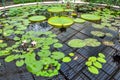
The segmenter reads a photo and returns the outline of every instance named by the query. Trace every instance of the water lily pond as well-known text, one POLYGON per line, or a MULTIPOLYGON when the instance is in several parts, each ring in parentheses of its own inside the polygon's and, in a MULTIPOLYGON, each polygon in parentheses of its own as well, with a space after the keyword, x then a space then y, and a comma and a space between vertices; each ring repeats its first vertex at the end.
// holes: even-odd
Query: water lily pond
POLYGON ((120 80, 120 38, 120 8, 117 8, 105 6, 98 6, 91 4, 86 4, 86 6, 83 4, 72 4, 68 3, 66 4, 40 5, 38 4, 30 6, 23 6, 4 9, 0 10, 0 80, 120 80))

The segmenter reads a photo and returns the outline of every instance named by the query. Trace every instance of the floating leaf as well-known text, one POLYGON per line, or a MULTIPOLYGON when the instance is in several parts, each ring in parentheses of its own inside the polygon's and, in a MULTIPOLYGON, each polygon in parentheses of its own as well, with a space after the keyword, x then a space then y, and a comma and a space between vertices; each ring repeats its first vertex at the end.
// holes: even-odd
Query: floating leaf
POLYGON ((7 56, 5 59, 6 62, 10 62, 14 60, 14 55, 9 55, 11 56, 7 56))
POLYGON ((71 60, 71 58, 69 57, 65 57, 61 60, 64 62, 70 62, 71 60))
POLYGON ((97 58, 93 56, 88 59, 88 60, 94 62, 98 59, 97 58))
POLYGON ((53 46, 56 48, 61 48, 63 45, 60 43, 55 43, 53 46))
POLYGON ((102 63, 106 63, 106 60, 102 58, 98 57, 97 60, 102 63))
POLYGON ((68 45, 71 47, 77 48, 84 47, 86 45, 84 41, 79 39, 74 39, 70 41, 69 40, 68 45))
POLYGON ((99 74, 99 73, 98 69, 93 66, 89 66, 91 67, 88 67, 88 69, 91 73, 95 74, 99 74))
POLYGON ((93 65, 98 68, 102 68, 102 67, 101 63, 97 62, 93 62, 93 65))
POLYGON ((99 53, 98 56, 102 58, 105 58, 105 55, 103 53, 99 53))
POLYGON ((51 56, 53 59, 60 59, 64 57, 65 56, 64 53, 60 52, 53 52, 51 56))
POLYGON ((32 22, 40 22, 45 20, 47 18, 44 16, 31 16, 33 17, 29 17, 29 20, 32 22))
POLYGON ((101 17, 96 15, 90 14, 83 14, 82 13, 81 18, 89 21, 96 21, 101 20, 101 17))
POLYGON ((69 56, 74 56, 76 54, 72 53, 69 53, 69 56))
POLYGON ((91 61, 87 61, 85 64, 88 66, 91 66, 92 64, 92 62, 91 61))
POLYGON ((24 60, 19 60, 21 61, 16 61, 16 66, 20 67, 24 65, 24 60))
POLYGON ((72 19, 68 17, 65 17, 61 16, 63 17, 59 17, 55 16, 57 17, 51 17, 49 20, 48 18, 48 22, 49 24, 55 26, 53 27, 62 28, 66 28, 72 25, 73 24, 73 20, 72 19))
POLYGON ((40 50, 42 51, 38 52, 38 55, 41 57, 46 57, 50 55, 52 53, 50 51, 45 49, 46 50, 40 50))
POLYGON ((84 23, 85 21, 85 20, 78 18, 74 19, 74 22, 79 23, 84 23))

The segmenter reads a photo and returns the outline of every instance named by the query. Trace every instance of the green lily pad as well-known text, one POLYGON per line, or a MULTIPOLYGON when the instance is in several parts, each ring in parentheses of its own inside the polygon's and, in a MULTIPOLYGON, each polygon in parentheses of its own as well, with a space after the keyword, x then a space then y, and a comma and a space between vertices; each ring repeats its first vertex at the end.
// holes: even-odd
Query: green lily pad
POLYGON ((45 49, 46 50, 40 50, 42 51, 38 52, 38 55, 41 57, 46 57, 50 55, 52 53, 50 51, 45 49))
POLYGON ((103 53, 99 53, 98 56, 102 58, 105 58, 105 55, 103 53))
POLYGON ((69 53, 69 57, 70 55, 71 57, 75 55, 74 53, 69 53))
POLYGON ((106 34, 100 31, 91 31, 91 34, 95 36, 102 37, 106 34))
POLYGON ((84 47, 86 45, 84 41, 79 39, 74 39, 70 41, 69 40, 68 44, 70 47, 79 48, 84 47))
POLYGON ((31 16, 33 17, 29 17, 29 20, 32 22, 40 22, 45 20, 47 18, 44 16, 31 16))
POLYGON ((91 66, 92 64, 92 62, 91 61, 87 61, 85 64, 88 66, 91 66))
POLYGON ((65 57, 61 60, 64 62, 70 62, 71 60, 71 58, 69 57, 65 57))
POLYGON ((16 61, 16 66, 20 67, 24 65, 24 60, 19 60, 21 61, 16 61))
POLYGON ((96 21, 101 20, 101 17, 96 15, 90 14, 83 14, 82 13, 81 18, 89 21, 96 21))
POLYGON ((99 72, 97 68, 93 66, 89 66, 91 67, 88 67, 88 69, 91 73, 95 74, 99 74, 99 72))
POLYGON ((92 62, 94 62, 98 59, 97 58, 93 56, 88 59, 88 60, 92 62))
POLYGON ((53 46, 56 48, 61 48, 63 45, 60 43, 55 43, 53 46))
POLYGON ((101 63, 97 62, 93 62, 93 65, 98 68, 102 68, 102 67, 101 63))
POLYGON ((49 9, 48 7, 48 12, 59 13, 59 12, 63 12, 65 10, 61 7, 50 7, 49 9))
POLYGON ((66 28, 72 25, 74 21, 70 18, 69 17, 65 17, 61 16, 63 17, 59 17, 55 16, 57 17, 50 17, 52 18, 48 19, 48 22, 49 24, 55 26, 53 27, 62 28, 62 27, 66 28))
POLYGON ((78 18, 74 19, 74 22, 79 23, 84 23, 85 21, 85 20, 78 18))
POLYGON ((65 56, 64 53, 60 52, 53 52, 51 56, 53 59, 60 59, 64 57, 65 56))
POLYGON ((102 63, 106 63, 106 60, 103 58, 98 57, 97 60, 102 63))
POLYGON ((10 55, 11 56, 7 56, 5 59, 5 62, 10 62, 14 60, 14 55, 10 55))

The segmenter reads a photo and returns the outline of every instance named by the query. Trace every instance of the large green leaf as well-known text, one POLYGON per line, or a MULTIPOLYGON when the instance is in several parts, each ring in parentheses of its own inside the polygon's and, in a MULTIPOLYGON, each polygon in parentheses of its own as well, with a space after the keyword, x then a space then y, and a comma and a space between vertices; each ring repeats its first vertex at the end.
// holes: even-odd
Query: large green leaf
POLYGON ((85 21, 85 20, 78 18, 74 19, 74 22, 79 23, 84 23, 85 21))
POLYGON ((93 66, 89 66, 91 67, 88 67, 88 69, 91 73, 95 74, 99 74, 99 72, 97 68, 93 66))
POLYGON ((101 17, 96 15, 90 14, 83 14, 82 13, 81 18, 89 21, 96 21, 101 20, 101 17))
POLYGON ((69 40, 68 44, 70 47, 79 48, 84 47, 86 45, 84 41, 79 39, 74 39, 70 41, 69 40))
POLYGON ((31 16, 33 17, 29 17, 29 20, 32 22, 40 22, 45 20, 47 18, 44 16, 31 16))
POLYGON ((51 7, 47 9, 49 10, 47 11, 57 13, 59 12, 63 12, 65 10, 61 7, 51 7))
POLYGON ((96 61, 97 62, 93 62, 93 65, 98 68, 102 68, 102 67, 101 63, 100 63, 96 61))
POLYGON ((14 55, 9 55, 11 56, 7 56, 5 59, 6 62, 10 62, 14 60, 14 55))
POLYGON ((64 57, 65 56, 64 53, 60 52, 53 52, 51 56, 53 59, 60 59, 64 57))
POLYGON ((106 63, 106 60, 104 58, 98 57, 97 60, 102 63, 106 63))
POLYGON ((55 16, 57 17, 51 17, 48 21, 49 24, 55 26, 53 27, 58 27, 59 28, 64 27, 64 28, 68 27, 72 25, 74 21, 72 19, 68 17, 65 17, 61 16, 63 17, 59 17, 55 16))
POLYGON ((60 43, 55 43, 53 46, 56 48, 61 48, 63 45, 60 43))

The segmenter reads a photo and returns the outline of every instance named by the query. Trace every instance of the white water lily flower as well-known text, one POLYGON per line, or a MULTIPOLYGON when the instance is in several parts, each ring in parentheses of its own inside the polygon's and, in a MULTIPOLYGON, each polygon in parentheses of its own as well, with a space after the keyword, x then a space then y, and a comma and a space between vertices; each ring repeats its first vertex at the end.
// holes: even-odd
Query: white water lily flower
POLYGON ((32 45, 36 45, 38 43, 36 41, 32 41, 31 43, 32 45))

